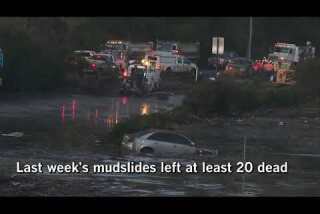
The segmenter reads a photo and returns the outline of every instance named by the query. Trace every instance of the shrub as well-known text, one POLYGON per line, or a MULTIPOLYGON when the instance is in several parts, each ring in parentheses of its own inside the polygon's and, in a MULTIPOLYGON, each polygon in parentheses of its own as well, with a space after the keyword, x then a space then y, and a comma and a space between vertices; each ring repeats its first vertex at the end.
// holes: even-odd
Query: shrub
POLYGON ((313 99, 316 97, 320 97, 320 83, 319 85, 320 79, 320 61, 317 57, 317 59, 312 59, 308 60, 303 63, 299 64, 297 67, 297 73, 296 71, 298 89, 306 96, 313 99))
POLYGON ((63 76, 63 53, 59 48, 58 50, 53 47, 43 47, 32 40, 26 32, 15 29, 8 29, 0 33, 0 40, 5 56, 5 63, 3 71, 4 81, 4 85, 6 89, 19 91, 24 90, 37 90, 54 89, 62 82, 63 76))
POLYGON ((249 112, 261 107, 286 107, 294 105, 298 105, 301 101, 298 91, 295 87, 291 86, 275 87, 271 84, 267 82, 255 81, 250 80, 238 81, 227 79, 215 82, 209 82, 197 85, 187 97, 185 101, 186 108, 192 113, 201 116, 207 116, 211 114, 222 114, 227 115, 233 113, 249 112))
POLYGON ((260 91, 260 100, 261 106, 272 107, 286 107, 298 105, 303 102, 302 101, 301 96, 300 96, 296 87, 294 86, 284 86, 280 87, 270 87, 260 91))
POLYGON ((248 111, 252 110, 258 106, 258 99, 256 95, 254 83, 238 83, 234 81, 230 80, 221 80, 223 81, 211 82, 206 82, 206 83, 197 85, 187 97, 184 103, 188 106, 192 113, 202 116, 215 113, 222 114, 227 114, 235 111, 236 112, 248 111))

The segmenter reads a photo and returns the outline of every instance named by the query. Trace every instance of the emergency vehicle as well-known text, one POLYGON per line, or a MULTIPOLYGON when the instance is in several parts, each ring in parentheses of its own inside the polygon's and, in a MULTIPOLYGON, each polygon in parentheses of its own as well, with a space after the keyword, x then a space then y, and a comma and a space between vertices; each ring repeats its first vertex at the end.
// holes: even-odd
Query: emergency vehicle
POLYGON ((151 53, 150 53, 149 57, 150 56, 156 57, 159 70, 162 72, 190 72, 194 74, 198 73, 198 66, 192 62, 184 56, 178 53, 174 53, 166 51, 155 51, 151 53))
POLYGON ((131 60, 128 67, 127 71, 123 73, 122 78, 122 83, 120 92, 123 93, 130 93, 130 92, 142 94, 151 92, 152 91, 159 88, 161 79, 160 76, 160 71, 161 70, 157 69, 156 63, 157 65, 157 59, 154 57, 148 56, 140 62, 135 60, 131 60))
POLYGON ((200 42, 196 41, 197 42, 187 42, 169 41, 163 41, 157 40, 155 46, 155 50, 160 51, 164 51, 173 53, 178 54, 182 54, 193 62, 193 63, 198 64, 200 59, 200 42))
POLYGON ((145 57, 148 53, 152 52, 154 47, 154 43, 152 42, 148 42, 132 43, 133 42, 129 43, 128 55, 128 59, 131 60, 140 60, 140 61, 145 58, 145 57))
POLYGON ((127 61, 128 47, 129 43, 125 41, 119 40, 108 40, 104 45, 102 52, 107 54, 111 54, 114 56, 115 60, 115 64, 119 66, 120 67, 127 67, 127 61))
POLYGON ((279 60, 284 61, 286 61, 296 63, 300 62, 309 58, 314 58, 315 56, 315 47, 311 46, 311 42, 307 42, 305 46, 300 46, 300 47, 294 44, 284 43, 276 42, 278 43, 275 43, 271 53, 269 54, 269 58, 273 59, 275 61, 279 60))

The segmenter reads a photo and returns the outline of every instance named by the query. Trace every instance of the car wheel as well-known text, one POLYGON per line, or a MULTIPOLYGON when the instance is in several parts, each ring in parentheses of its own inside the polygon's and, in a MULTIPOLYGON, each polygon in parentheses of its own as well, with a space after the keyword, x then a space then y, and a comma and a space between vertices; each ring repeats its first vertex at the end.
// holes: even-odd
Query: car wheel
POLYGON ((155 151, 151 148, 149 147, 145 147, 141 149, 140 152, 140 153, 147 154, 153 154, 154 152, 155 151))

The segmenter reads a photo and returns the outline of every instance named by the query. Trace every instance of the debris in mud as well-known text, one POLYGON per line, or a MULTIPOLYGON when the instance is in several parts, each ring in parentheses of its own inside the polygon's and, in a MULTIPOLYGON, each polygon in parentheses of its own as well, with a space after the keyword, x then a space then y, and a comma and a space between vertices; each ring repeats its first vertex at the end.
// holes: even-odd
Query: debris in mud
POLYGON ((239 118, 240 119, 238 119, 235 121, 239 123, 243 122, 243 120, 239 118))
POLYGON ((19 132, 10 132, 12 133, 5 134, 1 134, 1 136, 10 137, 14 137, 19 138, 25 135, 23 134, 25 133, 19 132))
POLYGON ((104 141, 104 140, 100 138, 95 140, 95 145, 101 145, 104 141))
POLYGON ((217 156, 218 154, 218 150, 211 150, 203 148, 199 149, 198 148, 197 154, 201 156, 217 156))
POLYGON ((14 182, 14 181, 10 183, 14 186, 18 186, 22 183, 18 182, 14 182))

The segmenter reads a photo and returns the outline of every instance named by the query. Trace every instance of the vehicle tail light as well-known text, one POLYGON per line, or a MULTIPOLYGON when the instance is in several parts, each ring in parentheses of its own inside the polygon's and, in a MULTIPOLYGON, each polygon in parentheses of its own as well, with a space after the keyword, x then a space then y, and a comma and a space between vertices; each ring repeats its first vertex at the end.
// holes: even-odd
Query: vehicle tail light
POLYGON ((128 72, 126 71, 123 72, 123 77, 128 77, 128 72))
POLYGON ((94 63, 90 65, 92 70, 96 70, 96 63, 95 65, 94 63))

